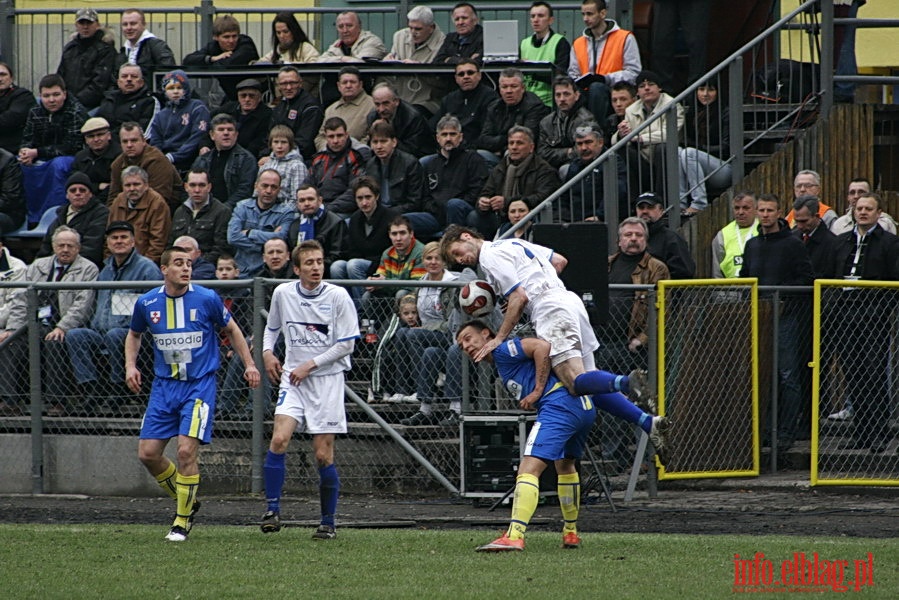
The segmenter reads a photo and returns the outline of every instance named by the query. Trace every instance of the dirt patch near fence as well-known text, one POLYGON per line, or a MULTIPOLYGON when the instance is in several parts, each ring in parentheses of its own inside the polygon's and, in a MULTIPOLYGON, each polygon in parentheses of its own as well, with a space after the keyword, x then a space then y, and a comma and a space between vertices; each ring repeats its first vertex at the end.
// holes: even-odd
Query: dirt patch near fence
MULTIPOLYGON (((591 495, 585 500, 580 519, 580 530, 599 532, 729 534, 834 535, 881 538, 899 537, 899 489, 813 489, 787 482, 775 488, 754 483, 751 487, 733 481, 726 485, 661 488, 654 500, 639 490, 632 502, 624 503, 619 492, 613 494, 617 510, 613 512, 605 500, 591 495)), ((446 498, 393 498, 381 496, 345 495, 340 499, 339 527, 390 527, 503 529, 510 513, 508 505, 489 510, 491 500, 481 500, 476 507, 472 499, 446 498)), ((64 524, 105 523, 135 523, 168 525, 174 508, 172 500, 160 498, 0 495, 0 522, 64 524)), ((196 523, 255 526, 265 504, 255 496, 203 496, 203 506, 196 523)), ((282 518, 290 526, 310 527, 316 524, 318 498, 287 496, 282 505, 282 518)), ((559 529, 559 509, 550 499, 535 515, 532 528, 553 531, 559 529)))

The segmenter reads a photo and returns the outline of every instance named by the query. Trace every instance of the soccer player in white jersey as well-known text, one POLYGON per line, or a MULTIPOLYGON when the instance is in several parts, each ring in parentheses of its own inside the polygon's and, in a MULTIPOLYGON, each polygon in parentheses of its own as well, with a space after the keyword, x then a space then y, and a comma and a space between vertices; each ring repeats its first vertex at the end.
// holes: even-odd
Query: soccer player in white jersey
POLYGON ((650 437, 660 461, 664 465, 669 450, 665 433, 669 426, 668 418, 649 415, 620 395, 612 394, 618 391, 638 397, 648 395, 644 381, 637 381, 637 371, 626 377, 595 369, 593 353, 599 346, 582 301, 578 296, 564 287, 559 275, 567 264, 567 259, 551 249, 519 239, 505 239, 487 243, 476 230, 452 224, 446 230, 441 242, 441 251, 447 263, 455 263, 479 269, 497 293, 505 298, 507 303, 504 319, 495 336, 484 345, 474 357, 475 362, 483 360, 507 338, 523 315, 527 313, 538 337, 551 344, 550 358, 553 372, 573 396, 594 395, 596 407, 641 427, 650 437))
POLYGON ((208 444, 211 439, 216 396, 216 372, 219 366, 219 328, 230 337, 231 344, 245 365, 244 377, 252 388, 260 383, 260 374, 253 361, 245 337, 218 295, 213 291, 191 283, 192 263, 189 252, 182 247, 171 247, 163 252, 160 259, 165 284, 142 295, 135 304, 130 329, 125 342, 126 385, 135 393, 141 392, 142 376, 136 362, 143 332, 149 330, 154 340, 154 378, 147 408, 141 426, 138 457, 158 483, 176 502, 176 518, 165 539, 179 543, 186 540, 200 505, 196 498, 200 480, 198 454, 200 444, 208 444), (178 467, 162 454, 170 439, 176 436, 178 440, 178 467))
POLYGON ((351 355, 359 333, 356 309, 346 289, 321 281, 325 273, 324 250, 316 240, 308 240, 299 244, 292 253, 293 268, 300 281, 281 284, 274 290, 263 340, 263 354, 265 370, 272 381, 280 383, 271 444, 264 463, 264 478, 267 506, 260 528, 265 533, 280 531, 280 499, 285 478, 285 454, 294 431, 305 431, 312 435, 312 444, 320 476, 321 523, 312 536, 316 541, 336 538, 335 517, 340 483, 334 460, 334 434, 347 432, 344 404, 345 371, 351 369, 351 355), (285 363, 283 367, 273 351, 279 332, 283 333, 286 349, 285 363))

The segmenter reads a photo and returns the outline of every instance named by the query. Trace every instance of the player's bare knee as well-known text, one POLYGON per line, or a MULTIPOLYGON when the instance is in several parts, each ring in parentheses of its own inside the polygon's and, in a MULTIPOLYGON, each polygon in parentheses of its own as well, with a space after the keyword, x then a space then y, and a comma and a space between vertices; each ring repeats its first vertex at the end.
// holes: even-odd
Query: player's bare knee
POLYGON ((177 454, 178 463, 182 471, 184 471, 184 466, 197 462, 196 450, 196 446, 184 443, 186 444, 179 444, 177 454))
POLYGON ((276 432, 273 435, 270 444, 270 451, 277 454, 282 454, 286 452, 291 438, 291 436, 276 432))

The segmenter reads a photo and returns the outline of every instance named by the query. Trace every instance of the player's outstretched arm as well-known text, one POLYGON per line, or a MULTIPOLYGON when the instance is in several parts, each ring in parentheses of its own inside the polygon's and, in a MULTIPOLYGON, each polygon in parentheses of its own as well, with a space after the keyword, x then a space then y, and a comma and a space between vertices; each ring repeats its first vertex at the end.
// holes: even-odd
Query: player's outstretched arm
POLYGON ((130 329, 125 340, 124 351, 125 349, 125 365, 126 377, 125 382, 128 388, 135 394, 139 393, 141 388, 141 374, 136 365, 137 356, 139 352, 141 339, 141 334, 130 329))
POLYGON ((249 347, 241 330, 235 320, 231 319, 223 329, 230 338, 232 346, 241 358, 245 367, 244 377, 250 387, 255 388, 259 385, 261 377, 259 372, 253 360, 249 347))
POLYGON ((474 358, 475 362, 480 362, 502 343, 511 333, 523 314, 528 301, 527 295, 523 288, 519 285, 507 298, 507 304, 503 321, 498 330, 494 338, 485 344, 474 358))
POLYGON ((521 338, 521 344, 525 354, 534 361, 535 367, 535 387, 529 394, 520 400, 519 405, 523 410, 532 410, 537 401, 540 399, 547 384, 551 369, 550 353, 551 345, 547 342, 538 338, 521 338))

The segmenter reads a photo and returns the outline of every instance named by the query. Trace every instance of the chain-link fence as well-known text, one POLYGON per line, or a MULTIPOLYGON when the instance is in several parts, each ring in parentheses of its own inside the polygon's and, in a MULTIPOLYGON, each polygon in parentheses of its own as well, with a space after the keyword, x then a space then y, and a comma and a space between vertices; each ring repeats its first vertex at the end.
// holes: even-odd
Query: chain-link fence
POLYGON ((751 282, 743 280, 728 285, 719 280, 706 282, 664 281, 659 284, 659 353, 660 409, 676 423, 669 438, 674 450, 660 478, 711 476, 751 475, 759 472, 757 437, 759 380, 758 376, 754 311, 755 289, 751 282))
MULTIPOLYGON (((659 409, 673 419, 672 456, 662 478, 756 474, 762 469, 788 466, 779 461, 816 434, 818 447, 812 474, 821 483, 896 483, 893 359, 897 336, 895 288, 886 286, 849 292, 837 285, 821 288, 820 322, 813 325, 811 296, 806 290, 760 289, 745 282, 662 282, 657 300, 651 287, 611 285, 608 322, 598 326, 597 367, 622 374, 647 366, 659 379, 659 409), (634 302, 646 302, 649 342, 642 348, 629 348, 627 332, 634 302), (812 382, 809 361, 820 367, 812 382), (655 327, 657 304, 659 332, 658 354, 655 327)), ((476 495, 500 495, 511 487, 525 420, 488 365, 474 365, 457 349, 449 331, 404 325, 396 285, 384 281, 375 293, 361 297, 358 307, 361 333, 347 377, 348 434, 337 439, 337 460, 347 492, 419 494, 463 491, 476 495)), ((0 346, 3 410, 0 419, 0 455, 9 467, 4 473, 5 489, 59 491, 59 481, 85 462, 101 462, 112 441, 132 459, 125 469, 143 473, 133 452, 152 377, 152 354, 147 339, 138 360, 146 382, 138 395, 123 386, 123 330, 71 329, 62 342, 43 339, 49 326, 40 321, 40 308, 53 302, 48 291, 73 288, 72 284, 40 283, 27 289, 29 312, 37 318, 0 346)), ((261 487, 261 463, 270 438, 276 387, 268 383, 254 393, 243 383, 241 362, 222 339, 214 440, 201 454, 205 489, 234 492, 258 491, 261 487)), ((640 433, 610 415, 600 414, 581 467, 589 473, 624 477, 632 467, 640 433)), ((268 296, 278 281, 214 283, 251 341, 260 339, 268 296)), ((287 491, 313 491, 317 481, 310 439, 300 434, 289 450, 287 491)), ((116 287, 111 305, 126 318, 138 290, 135 284, 80 284, 82 288, 116 287)), ((87 480, 63 489, 91 491, 87 480)), ((405 283, 410 292, 430 289, 422 283, 405 283)), ((443 282, 432 289, 461 285, 443 282)))
POLYGON ((899 451, 894 442, 896 427, 896 357, 899 350, 899 284, 883 282, 839 281, 817 281, 815 289, 815 327, 820 341, 814 347, 815 378, 819 392, 814 405, 816 451, 812 454, 812 482, 820 484, 899 484, 899 451))
MULTIPOLYGON (((525 434, 517 430, 519 422, 530 424, 500 383, 492 366, 472 363, 455 344, 451 333, 443 326, 416 327, 402 320, 404 304, 398 301, 399 285, 384 281, 372 292, 357 295, 361 334, 346 379, 349 432, 337 440, 337 457, 344 489, 350 492, 419 493, 466 490, 475 496, 500 495, 511 485, 525 434), (501 421, 511 428, 496 444, 481 422, 497 425, 501 421), (468 449, 467 481, 462 481, 464 447, 468 449)), ((140 290, 128 283, 78 284, 96 290, 113 287, 109 310, 125 318, 125 327, 99 330, 83 327, 70 330, 61 343, 42 340, 50 324, 36 319, 0 347, 7 386, 3 392, 0 437, 17 436, 21 443, 2 445, 5 462, 32 466, 33 489, 56 490, 59 481, 82 460, 101 460, 103 438, 136 439, 152 381, 152 349, 147 335, 137 361, 145 382, 139 395, 125 388, 123 346, 129 314, 140 290), (59 451, 61 440, 80 440, 81 450, 69 453, 59 451)), ((277 386, 267 381, 254 393, 242 379, 243 366, 226 339, 222 338, 213 444, 203 449, 201 457, 205 489, 239 492, 255 491, 261 487, 261 462, 270 437, 277 386)), ((212 283, 248 337, 258 358, 261 350, 252 343, 260 338, 268 300, 278 281, 258 280, 251 282, 212 283)), ((612 473, 624 473, 633 459, 636 435, 629 426, 605 416, 591 435, 588 466, 612 473)), ((317 478, 309 437, 301 435, 289 448, 287 491, 313 491, 317 478)), ((647 365, 645 349, 630 357, 621 331, 605 327, 599 366, 622 372, 647 365)), ((37 283, 27 290, 29 314, 37 315, 61 290, 74 288, 73 284, 37 283)), ((628 322, 635 291, 619 286, 610 323, 628 322)), ((448 288, 450 299, 460 284, 441 284, 432 288, 409 282, 404 291, 426 295, 448 288)), ((19 488, 28 487, 28 473, 22 470, 19 488)), ((141 471, 135 457, 133 469, 141 471)))

